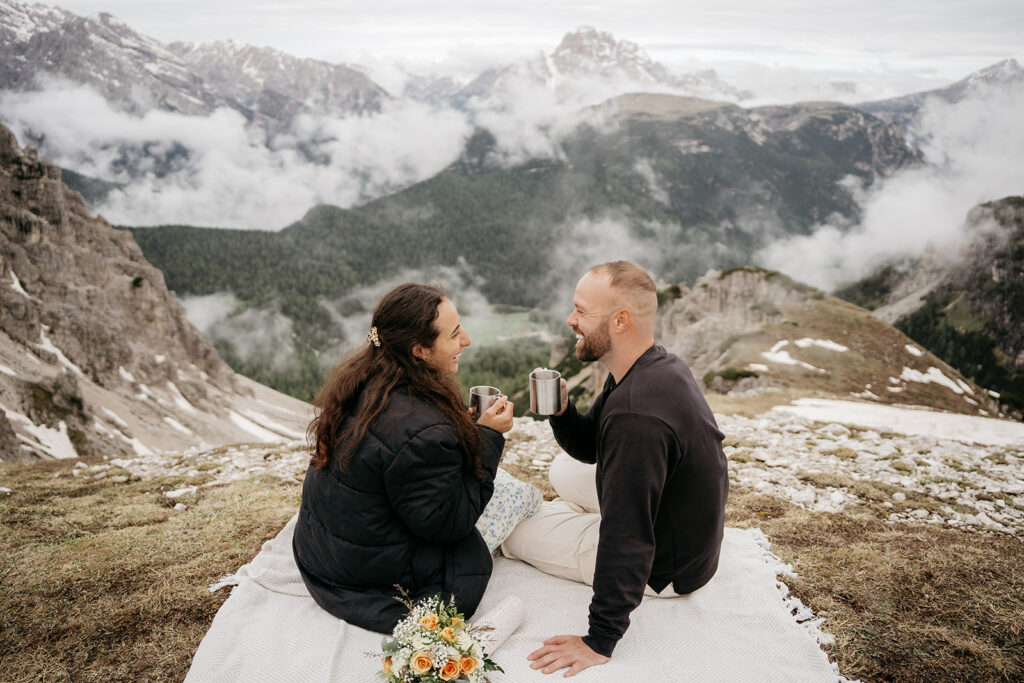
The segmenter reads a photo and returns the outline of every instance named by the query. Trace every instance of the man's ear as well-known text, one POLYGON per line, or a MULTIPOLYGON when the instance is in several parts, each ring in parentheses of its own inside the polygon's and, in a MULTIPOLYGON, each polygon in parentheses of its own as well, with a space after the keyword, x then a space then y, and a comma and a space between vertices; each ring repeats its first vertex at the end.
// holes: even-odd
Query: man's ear
POLYGON ((426 360, 427 355, 427 351, 422 345, 418 344, 414 344, 411 349, 411 352, 414 357, 420 360, 426 360))
POLYGON ((616 332, 624 332, 631 328, 633 323, 633 317, 631 312, 627 309, 623 308, 615 312, 612 317, 612 323, 616 332))

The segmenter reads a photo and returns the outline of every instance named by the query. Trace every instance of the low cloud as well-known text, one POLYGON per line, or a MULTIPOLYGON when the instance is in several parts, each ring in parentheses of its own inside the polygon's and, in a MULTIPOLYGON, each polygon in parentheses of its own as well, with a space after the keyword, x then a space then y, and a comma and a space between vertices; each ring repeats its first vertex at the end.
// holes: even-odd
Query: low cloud
POLYGON ((1024 87, 985 89, 954 105, 936 99, 927 103, 910 138, 919 145, 930 165, 906 170, 857 193, 863 216, 858 224, 850 227, 837 218, 816 227, 812 235, 780 240, 758 254, 756 261, 828 290, 863 277, 887 260, 921 255, 929 246, 943 253, 954 254, 966 243, 965 216, 977 204, 1024 192, 1024 124, 1019 113, 1024 110, 1024 87))
POLYGON ((283 371, 293 367, 296 350, 292 320, 276 309, 268 308, 263 309, 242 307, 233 295, 225 292, 202 296, 184 297, 181 302, 191 323, 218 348, 227 349, 238 359, 274 371, 283 371))
POLYGON ((139 117, 113 109, 94 89, 50 80, 40 92, 0 93, 2 118, 21 140, 39 138, 42 158, 88 176, 126 184, 126 188, 112 192, 96 210, 113 223, 141 226, 172 223, 277 230, 298 219, 318 202, 348 206, 432 176, 456 159, 472 130, 465 114, 407 100, 387 101, 382 112, 372 116, 299 116, 288 130, 267 141, 263 130, 249 126, 239 113, 223 108, 204 118, 153 110, 139 117))

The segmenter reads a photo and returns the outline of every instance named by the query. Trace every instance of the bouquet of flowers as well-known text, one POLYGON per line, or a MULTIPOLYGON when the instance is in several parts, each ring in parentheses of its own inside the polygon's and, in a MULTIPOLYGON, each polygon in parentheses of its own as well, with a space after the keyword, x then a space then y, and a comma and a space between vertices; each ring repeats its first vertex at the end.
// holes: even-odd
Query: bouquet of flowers
POLYGON ((458 681, 477 683, 485 681, 484 672, 502 669, 489 658, 478 641, 478 636, 493 629, 486 626, 474 627, 464 620, 462 614, 458 612, 453 599, 444 604, 439 594, 415 604, 407 600, 402 600, 410 610, 410 614, 397 624, 391 637, 385 637, 382 642, 383 655, 381 676, 391 683, 435 683, 443 681, 458 681))

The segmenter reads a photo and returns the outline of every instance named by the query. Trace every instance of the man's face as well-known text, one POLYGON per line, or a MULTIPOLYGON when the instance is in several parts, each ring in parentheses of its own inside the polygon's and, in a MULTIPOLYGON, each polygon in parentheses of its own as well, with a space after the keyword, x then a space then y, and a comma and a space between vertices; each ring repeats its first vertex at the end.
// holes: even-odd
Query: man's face
POLYGON ((611 337, 608 330, 608 324, 611 316, 614 312, 612 294, 607 276, 597 275, 588 272, 579 282, 575 291, 573 302, 573 310, 566 322, 578 336, 575 352, 578 359, 585 362, 599 360, 609 353, 612 346, 611 337))

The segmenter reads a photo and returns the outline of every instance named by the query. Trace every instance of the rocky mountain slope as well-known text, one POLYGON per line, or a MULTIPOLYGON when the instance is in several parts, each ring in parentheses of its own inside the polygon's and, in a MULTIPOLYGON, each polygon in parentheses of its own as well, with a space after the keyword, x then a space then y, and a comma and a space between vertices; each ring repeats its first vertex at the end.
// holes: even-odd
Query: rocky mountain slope
POLYGON ((487 69, 452 97, 454 102, 465 104, 474 99, 484 101, 501 95, 503 88, 516 81, 545 87, 558 93, 574 82, 589 80, 609 84, 618 83, 630 90, 667 90, 692 96, 739 101, 750 97, 750 93, 742 92, 720 80, 713 70, 684 74, 675 74, 662 64, 655 61, 635 43, 627 40, 616 40, 612 34, 581 25, 577 30, 566 34, 559 45, 550 54, 541 54, 532 59, 487 69))
POLYGON ((926 102, 930 99, 935 99, 952 104, 991 88, 1019 87, 1024 86, 1024 70, 1015 59, 1009 58, 971 74, 963 79, 943 88, 879 101, 863 103, 855 106, 860 109, 886 121, 894 123, 906 130, 911 125, 926 102))
POLYGON ((235 375, 189 323, 180 304, 166 288, 161 273, 147 262, 129 233, 112 229, 102 218, 91 218, 81 196, 62 185, 59 170, 37 158, 33 149, 21 149, 10 131, 0 126, 0 423, 0 458, 18 460, 140 453, 245 441, 276 441, 301 437, 306 421, 306 405, 235 375))
POLYGON ((273 130, 288 125, 296 114, 312 112, 342 114, 375 112, 387 94, 362 73, 346 66, 293 57, 268 48, 259 48, 231 41, 202 44, 175 43, 167 45, 136 31, 110 14, 100 13, 82 17, 58 8, 0 0, 0 46, 5 56, 0 62, 0 89, 19 91, 41 88, 41 78, 60 78, 97 89, 114 108, 139 114, 155 109, 192 115, 208 115, 221 106, 239 111, 247 120, 273 130))
POLYGON ((379 111, 381 102, 388 97, 387 93, 360 71, 353 68, 312 59, 297 58, 269 48, 261 48, 234 41, 228 40, 205 43, 172 43, 167 47, 216 91, 241 103, 257 115, 282 124, 289 122, 299 113, 362 114, 379 111))
POLYGON ((160 42, 139 33, 109 14, 100 13, 82 17, 58 8, 23 4, 9 0, 0 0, 0 48, 5 56, 0 62, 0 88, 17 91, 38 89, 41 85, 40 77, 62 78, 75 83, 92 86, 116 107, 138 113, 154 109, 197 115, 210 113, 219 106, 239 108, 238 103, 213 90, 160 42))
POLYGON ((660 309, 656 339, 689 363, 692 371, 711 391, 774 392, 785 389, 882 403, 927 406, 957 413, 1000 417, 1003 409, 986 391, 898 330, 862 309, 772 271, 746 267, 723 272, 710 271, 689 288, 681 287, 680 297, 660 309))
POLYGON ((1000 400, 1019 412, 1024 409, 1024 197, 1010 197, 977 206, 966 218, 967 242, 962 251, 940 254, 933 251, 920 258, 885 264, 871 276, 838 291, 838 295, 872 309, 877 317, 890 322, 972 379, 1001 394, 1000 400))

